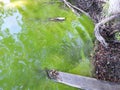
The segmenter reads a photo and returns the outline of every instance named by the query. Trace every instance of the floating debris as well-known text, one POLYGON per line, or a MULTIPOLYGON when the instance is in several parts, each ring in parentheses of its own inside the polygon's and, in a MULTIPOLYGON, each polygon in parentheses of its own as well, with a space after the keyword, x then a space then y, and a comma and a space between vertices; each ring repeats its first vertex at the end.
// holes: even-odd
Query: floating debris
POLYGON ((65 21, 66 18, 64 17, 58 17, 54 18, 49 18, 50 21, 65 21))

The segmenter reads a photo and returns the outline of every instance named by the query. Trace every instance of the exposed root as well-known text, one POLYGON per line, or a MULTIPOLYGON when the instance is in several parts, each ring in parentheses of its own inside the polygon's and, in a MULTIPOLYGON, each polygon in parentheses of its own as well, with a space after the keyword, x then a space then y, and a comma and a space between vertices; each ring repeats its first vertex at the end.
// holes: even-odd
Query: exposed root
POLYGON ((108 44, 105 40, 101 35, 99 29, 101 25, 103 25, 108 22, 120 16, 120 14, 116 14, 118 15, 113 15, 104 19, 97 24, 95 26, 95 30, 94 28, 95 35, 98 41, 100 41, 100 42, 104 47, 108 47, 108 44))

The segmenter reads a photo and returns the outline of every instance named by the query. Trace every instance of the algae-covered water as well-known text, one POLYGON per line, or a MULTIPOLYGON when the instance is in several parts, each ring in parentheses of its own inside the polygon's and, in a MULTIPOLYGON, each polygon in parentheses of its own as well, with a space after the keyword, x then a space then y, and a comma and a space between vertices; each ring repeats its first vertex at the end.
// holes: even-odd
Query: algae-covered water
POLYGON ((0 0, 0 90, 68 90, 79 90, 62 84, 59 84, 53 81, 48 79, 46 74, 45 69, 55 69, 61 71, 73 73, 82 75, 89 76, 91 75, 90 70, 89 55, 93 45, 92 44, 93 25, 91 20, 84 16, 83 15, 79 17, 77 16, 60 1, 58 0, 4 0, 0 0), (63 22, 58 20, 59 21, 53 20, 56 18, 64 18, 63 22))

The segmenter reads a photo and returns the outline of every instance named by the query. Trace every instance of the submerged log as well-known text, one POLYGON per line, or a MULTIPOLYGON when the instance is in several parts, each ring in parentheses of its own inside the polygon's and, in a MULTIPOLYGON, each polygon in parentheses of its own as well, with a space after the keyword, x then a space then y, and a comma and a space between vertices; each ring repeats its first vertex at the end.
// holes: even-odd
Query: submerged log
POLYGON ((73 74, 63 72, 52 70, 48 70, 47 73, 49 78, 56 81, 57 82, 61 83, 74 87, 87 90, 120 90, 120 85, 119 84, 105 81, 98 80, 94 78, 87 77, 73 74))

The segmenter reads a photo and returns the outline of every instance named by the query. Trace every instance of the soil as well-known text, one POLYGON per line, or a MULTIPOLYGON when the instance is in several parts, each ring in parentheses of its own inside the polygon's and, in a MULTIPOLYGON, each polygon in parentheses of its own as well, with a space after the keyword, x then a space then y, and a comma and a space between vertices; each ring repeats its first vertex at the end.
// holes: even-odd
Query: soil
POLYGON ((95 48, 95 52, 94 56, 93 60, 94 59, 93 63, 94 67, 94 76, 98 79, 108 81, 119 83, 120 83, 120 42, 116 40, 115 39, 115 34, 111 34, 111 32, 113 32, 115 28, 115 24, 117 24, 113 22, 115 21, 111 22, 110 21, 109 25, 105 25, 105 27, 101 29, 101 33, 104 38, 106 38, 106 39, 109 44, 110 45, 106 48, 99 43, 99 42, 96 44, 97 48, 95 48))

